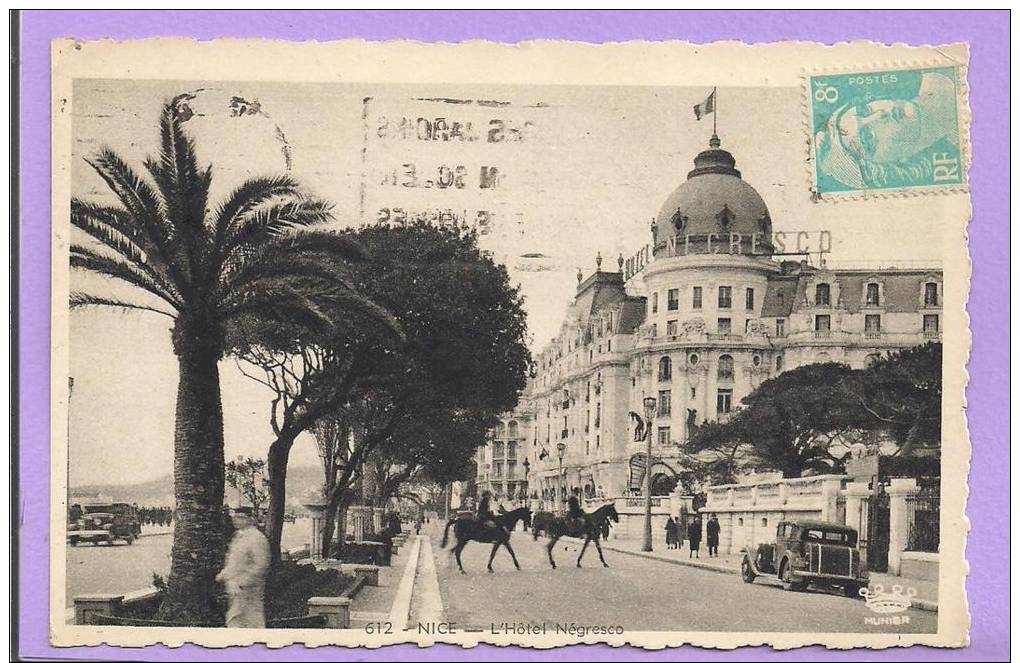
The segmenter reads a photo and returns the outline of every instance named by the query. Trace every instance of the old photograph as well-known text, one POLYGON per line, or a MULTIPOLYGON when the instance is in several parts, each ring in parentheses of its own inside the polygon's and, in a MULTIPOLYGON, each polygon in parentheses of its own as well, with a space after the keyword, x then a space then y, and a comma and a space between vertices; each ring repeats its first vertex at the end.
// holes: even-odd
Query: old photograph
POLYGON ((969 333, 967 44, 909 46, 639 42, 603 46, 540 41, 529 45, 155 40, 53 43, 53 323, 51 640, 54 645, 164 643, 376 646, 399 642, 496 643, 538 647, 600 642, 645 647, 825 644, 833 647, 962 646, 967 642, 964 509, 970 448, 963 408, 969 333))

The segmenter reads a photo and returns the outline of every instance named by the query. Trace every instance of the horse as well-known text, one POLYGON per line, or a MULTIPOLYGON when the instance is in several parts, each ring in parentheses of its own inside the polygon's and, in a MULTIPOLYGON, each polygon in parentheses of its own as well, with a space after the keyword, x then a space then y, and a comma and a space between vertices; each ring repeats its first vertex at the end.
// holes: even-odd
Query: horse
POLYGON ((521 569, 515 554, 509 542, 511 532, 515 529, 518 522, 522 520, 526 529, 531 527, 531 510, 527 507, 520 507, 507 513, 498 515, 494 519, 498 526, 494 527, 480 522, 474 518, 453 518, 447 522, 441 547, 445 548, 448 542, 449 531, 452 524, 457 542, 452 550, 461 573, 466 574, 461 562, 460 553, 469 541, 475 541, 493 544, 487 567, 488 573, 493 573, 492 563, 497 550, 501 545, 506 547, 517 569, 521 569))
MULTIPOLYGON (((584 521, 580 528, 574 519, 567 517, 554 517, 545 528, 551 540, 546 547, 550 563, 553 569, 557 568, 551 552, 559 539, 564 536, 583 537, 584 543, 576 563, 577 568, 581 568, 581 561, 589 543, 594 542, 600 559, 604 567, 609 567, 604 558, 599 540, 608 521, 619 522, 619 517, 614 502, 601 507, 589 514, 584 514, 584 521)), ((539 531, 533 530, 533 538, 537 540, 539 531)))
POLYGON ((554 513, 547 511, 538 511, 533 514, 532 521, 532 531, 536 538, 540 534, 548 534, 549 530, 549 525, 555 517, 554 513))

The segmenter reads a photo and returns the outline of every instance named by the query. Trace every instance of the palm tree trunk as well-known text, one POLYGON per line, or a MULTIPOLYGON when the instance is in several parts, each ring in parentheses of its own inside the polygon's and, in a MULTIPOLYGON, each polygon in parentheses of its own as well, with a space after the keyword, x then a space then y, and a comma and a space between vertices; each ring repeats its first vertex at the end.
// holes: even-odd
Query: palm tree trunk
POLYGON ((269 485, 269 500, 266 529, 271 551, 271 563, 275 566, 281 559, 281 544, 286 502, 286 479, 289 454, 294 442, 292 437, 287 436, 278 438, 269 447, 267 469, 269 485))
POLYGON ((183 348, 179 352, 179 382, 177 398, 174 449, 174 486, 176 507, 170 571, 166 598, 159 611, 159 619, 206 625, 223 623, 224 613, 216 598, 222 594, 214 578, 223 566, 226 544, 223 533, 224 463, 223 419, 217 354, 204 349, 183 348))

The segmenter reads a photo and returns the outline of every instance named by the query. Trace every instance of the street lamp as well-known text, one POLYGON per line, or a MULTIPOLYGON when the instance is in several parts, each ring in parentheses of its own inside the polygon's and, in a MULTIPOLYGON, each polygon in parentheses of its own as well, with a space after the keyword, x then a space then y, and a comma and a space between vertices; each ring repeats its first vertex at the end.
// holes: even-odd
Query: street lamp
POLYGON ((566 448, 566 444, 560 441, 557 445, 557 450, 559 466, 558 477, 558 488, 557 501, 558 505, 557 509, 562 512, 563 506, 562 500, 565 495, 565 490, 563 478, 563 459, 566 448))
POLYGON ((644 481, 645 503, 644 526, 644 532, 642 550, 646 552, 652 552, 651 497, 651 459, 652 455, 651 438, 652 421, 657 403, 657 398, 648 396, 643 399, 644 412, 646 421, 645 433, 646 449, 646 467, 644 481))
POLYGON ((522 464, 524 471, 524 490, 525 506, 530 506, 530 494, 529 496, 530 485, 528 479, 530 464, 529 458, 525 457, 522 464))

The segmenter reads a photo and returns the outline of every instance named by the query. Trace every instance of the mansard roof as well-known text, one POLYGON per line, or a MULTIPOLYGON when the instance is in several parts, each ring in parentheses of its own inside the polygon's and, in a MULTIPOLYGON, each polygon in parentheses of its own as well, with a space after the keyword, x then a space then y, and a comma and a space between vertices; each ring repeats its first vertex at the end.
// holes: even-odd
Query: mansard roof
POLYGON ((882 309, 889 313, 918 312, 922 301, 922 288, 924 283, 941 280, 941 269, 898 269, 894 268, 875 270, 831 270, 792 263, 784 263, 782 273, 770 276, 763 303, 762 317, 786 317, 794 312, 803 310, 811 304, 810 284, 820 282, 836 283, 839 289, 838 301, 833 291, 833 307, 856 314, 863 308, 865 293, 864 283, 875 282, 882 285, 882 309))

